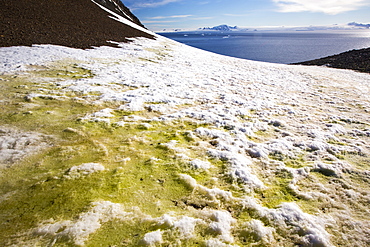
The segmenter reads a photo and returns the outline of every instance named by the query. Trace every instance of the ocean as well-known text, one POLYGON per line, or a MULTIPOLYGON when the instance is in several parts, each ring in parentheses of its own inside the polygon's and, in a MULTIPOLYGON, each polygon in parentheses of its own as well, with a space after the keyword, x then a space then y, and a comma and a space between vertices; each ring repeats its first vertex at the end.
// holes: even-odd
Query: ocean
POLYGON ((161 35, 188 45, 209 51, 224 55, 258 61, 287 64, 306 61, 324 57, 355 49, 366 48, 370 47, 370 30, 351 30, 347 31, 293 31, 287 32, 259 31, 239 33, 229 32, 225 33, 217 32, 200 32, 202 31, 193 32, 159 33, 161 35))

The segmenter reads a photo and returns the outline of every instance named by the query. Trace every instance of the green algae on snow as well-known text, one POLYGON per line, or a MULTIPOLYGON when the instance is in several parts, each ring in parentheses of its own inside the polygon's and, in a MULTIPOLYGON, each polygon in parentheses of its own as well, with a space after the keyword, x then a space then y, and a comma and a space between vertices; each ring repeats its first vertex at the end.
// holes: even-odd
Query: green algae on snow
MULTIPOLYGON (((6 239, 5 235, 12 236, 20 232, 24 232, 51 218, 58 220, 71 219, 85 210, 89 203, 100 200, 106 200, 132 207, 139 207, 142 212, 155 216, 161 215, 169 211, 177 211, 176 202, 190 193, 189 189, 178 179, 178 174, 188 169, 181 161, 177 160, 172 151, 161 147, 161 143, 166 143, 176 138, 181 142, 188 142, 180 135, 176 135, 178 123, 171 125, 160 123, 152 123, 153 128, 149 130, 141 130, 137 125, 118 128, 103 127, 99 124, 90 123, 86 124, 80 123, 81 125, 77 132, 65 131, 60 134, 61 140, 51 148, 33 157, 29 157, 21 163, 10 168, 2 170, 1 182, 2 194, 13 193, 8 199, 1 202, 0 206, 3 213, 3 221, 1 235, 0 239, 6 239), (65 175, 71 167, 90 162, 102 163, 107 170, 81 177, 77 179, 70 179, 65 175)), ((190 123, 182 123, 186 131, 197 126, 190 123)))
MULTIPOLYGON (((13 126, 22 131, 36 131, 48 136, 51 146, 1 171, 0 180, 0 221, 0 245, 69 246, 82 245, 75 241, 79 236, 61 234, 69 226, 63 226, 54 231, 39 230, 67 222, 78 223, 82 216, 94 212, 96 203, 107 202, 122 206, 128 212, 137 212, 134 217, 123 220, 112 217, 98 222, 99 226, 84 239, 84 246, 139 246, 146 234, 161 230, 162 246, 206 246, 206 241, 215 238, 222 239, 223 229, 233 240, 221 242, 229 244, 267 246, 252 229, 248 230, 252 221, 258 219, 260 226, 273 226, 272 222, 260 215, 257 209, 242 203, 243 199, 252 198, 267 211, 276 208, 284 202, 303 202, 289 186, 292 180, 292 175, 289 170, 279 169, 264 181, 267 188, 247 192, 229 175, 227 162, 207 157, 206 147, 192 131, 204 125, 182 119, 162 121, 147 120, 161 114, 149 110, 147 106, 159 102, 146 102, 141 112, 131 112, 119 107, 123 102, 99 102, 99 92, 74 92, 68 88, 74 80, 89 79, 95 75, 90 71, 72 64, 57 63, 53 66, 36 68, 28 74, 20 74, 16 77, 9 75, 1 76, 6 83, 2 84, 3 93, 0 99, 7 103, 2 106, 0 126, 13 126), (191 217, 198 222, 191 237, 183 237, 176 227, 158 224, 158 218, 170 213, 178 220, 182 217, 191 217), (229 213, 232 223, 224 229, 219 228, 215 219, 202 215, 217 210, 229 213), (196 169, 189 164, 192 159, 201 159, 210 163, 211 169, 196 169), (93 172, 78 171, 79 166, 93 163, 104 168, 93 172), (180 178, 183 173, 196 180, 197 187, 193 188, 180 178), (94 118, 94 113, 108 112, 107 116, 94 118), (224 194, 230 195, 226 200, 224 194)), ((295 158, 272 154, 270 159, 284 162, 290 168, 306 167, 306 161, 301 157, 295 158)), ((272 127, 255 132, 255 136, 249 138, 259 143, 282 135, 272 127)), ((285 246, 290 245, 288 233, 277 233, 277 238, 285 246)), ((136 88, 117 83, 122 92, 136 88)), ((240 116, 245 121, 253 121, 252 117, 240 116)), ((226 131, 231 131, 234 126, 225 126, 226 131)), ((156 54, 163 57, 168 54, 156 54)))
MULTIPOLYGON (((115 108, 117 105, 107 103, 98 105, 76 101, 72 98, 56 99, 38 97, 29 102, 23 98, 27 92, 21 92, 11 99, 12 103, 3 107, 1 124, 14 126, 24 131, 37 131, 51 137, 52 146, 6 169, 1 170, 0 185, 2 195, 7 195, 0 201, 1 219, 0 234, 1 244, 6 245, 29 243, 45 245, 52 244, 56 246, 75 246, 74 240, 68 237, 56 237, 52 235, 34 235, 35 230, 46 222, 56 222, 71 221, 88 211, 92 203, 103 200, 121 204, 128 208, 137 207, 143 214, 158 217, 169 212, 177 212, 181 215, 193 215, 192 210, 205 207, 221 209, 231 207, 234 215, 240 215, 243 222, 250 219, 249 212, 230 202, 218 204, 200 194, 195 193, 179 178, 179 174, 186 173, 195 178, 199 184, 231 190, 233 185, 229 185, 224 175, 225 164, 221 161, 208 159, 213 166, 209 171, 198 171, 190 167, 187 162, 181 159, 168 143, 175 144, 175 148, 183 149, 189 158, 207 157, 205 150, 196 143, 190 133, 202 125, 182 120, 159 122, 141 120, 118 127, 114 123, 122 118, 136 113, 117 110, 112 112, 111 123, 83 121, 79 120, 87 115, 109 107, 115 108), (69 172, 71 168, 87 163, 97 163, 104 166, 106 170, 71 178, 69 172), (211 180, 212 176, 222 178, 217 180, 211 180), (25 109, 31 113, 24 114, 25 109)), ((120 244, 124 246, 136 246, 146 233, 157 229, 152 222, 137 218, 129 221, 111 220, 105 223, 85 241, 85 246, 94 246, 97 244, 120 244)), ((199 245, 214 234, 208 233, 199 225, 193 238, 180 240, 181 244, 190 246, 199 245)), ((170 230, 162 238, 169 243, 179 241, 177 233, 170 230)))
MULTIPOLYGON (((142 212, 153 217, 158 217, 170 211, 174 212, 179 211, 186 215, 188 210, 180 205, 193 192, 178 177, 179 173, 189 172, 201 182, 209 181, 211 174, 192 169, 166 144, 172 141, 177 146, 186 148, 187 155, 191 158, 205 156, 205 151, 193 145, 194 140, 188 135, 201 125, 181 120, 163 122, 143 121, 131 122, 119 127, 114 122, 135 113, 118 110, 113 112, 112 124, 105 122, 92 122, 79 120, 88 114, 110 107, 119 106, 109 103, 97 105, 77 101, 72 98, 55 99, 44 97, 33 98, 31 102, 24 99, 25 95, 33 92, 26 86, 12 98, 7 95, 11 103, 3 106, 1 125, 12 126, 23 131, 37 131, 49 136, 52 146, 13 165, 9 168, 1 170, 0 183, 2 198, 0 204, 2 224, 0 234, 1 243, 5 245, 28 243, 62 246, 75 246, 73 239, 66 237, 56 238, 52 235, 39 236, 32 233, 45 222, 59 222, 74 219, 88 210, 93 202, 104 200, 130 207, 137 207, 142 212), (70 178, 69 173, 71 168, 88 163, 100 163, 107 169, 94 173, 70 178), (27 110, 29 114, 23 114, 27 110)), ((101 236, 112 235, 103 242, 109 243, 118 238, 122 241, 132 241, 132 246, 136 246, 138 240, 151 229, 150 223, 148 227, 138 218, 135 223, 112 221, 106 223, 86 242, 86 246, 94 246, 95 241, 101 241, 101 236), (112 234, 111 226, 117 234, 112 234)), ((27 83, 24 79, 16 82, 23 85, 27 83)), ((217 161, 211 161, 218 168, 217 161)), ((197 240, 186 240, 190 243, 197 240)), ((146 115, 145 111, 139 115, 146 115)), ((168 238, 174 240, 174 236, 168 238)))
POLYGON ((260 190, 256 196, 261 201, 263 206, 270 208, 274 208, 278 207, 281 203, 286 202, 291 202, 301 200, 297 196, 293 189, 289 186, 293 178, 290 172, 282 169, 275 172, 274 176, 270 177, 268 182, 266 184, 267 188, 260 190))
POLYGON ((67 79, 74 79, 91 78, 95 76, 91 70, 82 67, 78 65, 78 61, 77 61, 61 60, 63 61, 58 61, 50 64, 47 66, 30 66, 30 73, 35 75, 36 76, 46 78, 53 78, 66 80, 67 79))
MULTIPOLYGON (((171 149, 166 149, 164 144, 176 140, 180 145, 191 141, 185 133, 198 128, 197 124, 180 120, 171 122, 150 122, 151 129, 141 128, 143 122, 129 123, 122 127, 99 122, 95 123, 77 120, 88 114, 117 105, 106 103, 97 105, 79 101, 70 97, 59 98, 45 97, 38 97, 28 100, 26 96, 39 91, 44 83, 32 82, 33 76, 21 74, 17 76, 2 75, 1 91, 2 102, 0 124, 24 131, 38 131, 50 137, 52 146, 24 159, 20 162, 0 171, 0 188, 2 197, 0 201, 1 220, 0 233, 1 244, 6 245, 16 244, 21 240, 30 240, 36 237, 28 232, 48 220, 61 221, 75 218, 87 209, 93 201, 107 200, 130 207, 139 207, 141 211, 155 217, 170 211, 177 211, 176 202, 191 192, 178 178, 178 174, 189 168, 175 154, 171 149), (72 179, 67 174, 72 167, 91 162, 102 164, 106 170, 72 179)), ((41 69, 31 72, 45 78, 73 79, 91 77, 92 72, 72 66, 74 71, 56 69, 41 69)), ((133 113, 116 111, 114 120, 133 113)), ((42 93, 58 89, 54 84, 48 84, 42 93)))
POLYGON ((270 159, 280 161, 282 162, 288 167, 297 169, 302 168, 308 166, 309 162, 306 160, 305 155, 304 153, 303 153, 293 156, 284 155, 284 154, 277 152, 273 153, 270 153, 269 156, 270 159))

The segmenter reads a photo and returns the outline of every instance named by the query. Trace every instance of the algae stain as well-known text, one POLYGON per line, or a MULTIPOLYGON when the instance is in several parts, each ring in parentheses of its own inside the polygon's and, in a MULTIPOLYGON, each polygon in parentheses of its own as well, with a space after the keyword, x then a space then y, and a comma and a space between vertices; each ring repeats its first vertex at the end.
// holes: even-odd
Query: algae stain
MULTIPOLYGON (((3 244, 19 233, 24 233, 27 239, 34 238, 26 233, 48 219, 57 221, 72 219, 82 213, 94 201, 103 199, 133 207, 139 207, 142 211, 157 217, 165 212, 179 210, 175 203, 190 192, 178 178, 176 174, 183 173, 182 163, 175 159, 172 150, 160 148, 159 143, 166 143, 171 140, 176 140, 183 145, 190 142, 182 132, 191 131, 198 127, 196 124, 181 121, 169 123, 153 122, 151 130, 138 128, 139 123, 129 123, 125 127, 115 128, 108 124, 92 123, 85 123, 77 120, 88 113, 95 112, 106 107, 106 105, 92 105, 69 99, 64 100, 41 97, 25 100, 25 96, 37 89, 37 83, 29 82, 27 76, 3 78, 8 83, 0 84, 3 90, 2 100, 7 101, 2 107, 0 124, 13 126, 25 131, 34 130, 53 136, 54 146, 1 171, 0 183, 1 194, 11 195, 0 202, 1 213, 0 239, 3 244), (104 171, 72 179, 67 177, 68 168, 90 162, 102 163, 107 169, 104 171), (27 110, 28 114, 23 113, 27 110)), ((72 77, 87 71, 80 71, 73 74, 56 71, 41 71, 42 76, 72 77)), ((127 112, 117 112, 117 118, 132 114, 127 112)), ((63 239, 58 245, 63 245, 63 239)))
POLYGON ((76 63, 72 63, 72 61, 60 61, 52 63, 48 66, 43 66, 31 71, 30 72, 35 75, 40 77, 49 78, 57 78, 66 80, 69 79, 74 79, 91 78, 95 76, 95 75, 91 70, 84 68, 80 66, 76 63))
MULTIPOLYGON (((36 82, 30 82, 28 76, 14 78, 9 78, 9 84, 3 86, 9 88, 2 96, 9 103, 2 106, 0 125, 12 125, 23 130, 35 130, 54 137, 54 146, 1 171, 0 183, 1 193, 11 195, 0 202, 0 219, 3 223, 0 227, 0 243, 5 244, 20 233, 24 235, 25 240, 36 240, 30 231, 49 219, 54 221, 73 220, 80 214, 87 211, 92 202, 104 200, 122 204, 126 207, 138 207, 140 211, 153 217, 158 217, 170 211, 177 212, 181 215, 189 215, 197 206, 232 210, 242 221, 251 219, 254 213, 242 209, 230 202, 223 201, 219 204, 194 193, 178 178, 179 174, 187 173, 196 179, 199 184, 231 191, 236 195, 244 194, 225 177, 225 162, 209 159, 214 167, 208 171, 198 171, 190 168, 186 162, 176 157, 176 151, 165 144, 176 140, 176 148, 183 148, 190 158, 204 157, 206 152, 197 146, 190 133, 202 125, 192 122, 177 120, 165 122, 139 121, 127 123, 122 127, 116 127, 110 124, 78 121, 83 116, 107 108, 109 104, 95 105, 77 101, 71 98, 59 99, 40 97, 27 100, 25 96, 37 90, 38 86, 36 82), (91 162, 103 164, 106 170, 73 178, 68 178, 68 171, 71 167, 91 162), (139 128, 142 123, 149 123, 151 128, 139 128)), ((105 245, 135 246, 145 233, 156 229, 152 223, 137 219, 131 222, 113 221, 106 222, 86 243, 87 246, 105 245)), ((265 191, 265 203, 272 207, 284 200, 290 200, 288 190, 281 195, 276 191, 288 183, 282 178, 269 191, 265 191), (276 201, 276 195, 283 198, 276 201)), ((74 75, 56 70, 52 72, 40 72, 42 76, 72 79, 74 75)), ((147 112, 137 113, 114 110, 113 121, 135 114, 145 115, 147 112)), ((184 246, 199 246, 202 236, 198 236, 193 239, 183 242, 184 246)), ((55 241, 55 246, 75 246, 67 239, 61 238, 55 241)), ((176 240, 176 235, 166 237, 166 241, 170 243, 176 240)), ((46 236, 41 242, 53 242, 52 237, 46 236)), ((52 90, 53 86, 49 85, 46 90, 52 90)), ((90 73, 81 70, 79 74, 90 73)))
POLYGON ((299 199, 294 191, 289 186, 293 178, 290 172, 285 170, 277 170, 274 176, 271 180, 268 185, 267 189, 261 189, 255 196, 261 201, 263 206, 270 208, 275 208, 283 202, 287 202, 298 201, 299 199))
POLYGON ((118 220, 106 222, 99 230, 90 237, 85 246, 88 247, 102 246, 103 242, 105 246, 137 246, 140 241, 147 232, 155 231, 155 225, 150 221, 140 220, 134 219, 129 221, 120 221, 118 220))
MULTIPOLYGON (((161 148, 158 143, 165 143, 176 138, 180 144, 189 142, 184 136, 178 133, 177 127, 179 123, 166 124, 158 122, 152 124, 153 128, 145 131, 135 127, 136 123, 123 128, 116 128, 92 123, 86 124, 76 122, 72 125, 75 129, 69 128, 67 132, 59 131, 71 124, 59 118, 61 126, 55 131, 55 126, 46 126, 46 132, 55 134, 59 133, 59 142, 47 151, 25 160, 20 164, 5 170, 0 182, 3 194, 15 191, 14 195, 0 203, 0 208, 3 213, 1 218, 4 223, 1 227, 0 240, 20 232, 24 232, 51 218, 58 220, 68 220, 83 212, 90 203, 97 200, 106 200, 132 207, 139 207, 142 212, 155 216, 161 215, 169 211, 176 211, 180 210, 174 202, 178 201, 190 193, 189 189, 178 179, 178 174, 184 172, 187 168, 174 157, 173 151, 161 148), (103 164, 108 170, 68 180, 66 173, 70 167, 89 162, 95 162, 103 164)), ((198 127, 192 123, 181 122, 182 127, 188 131, 198 127)), ((35 114, 32 122, 43 117, 35 114)))
POLYGON ((270 153, 269 156, 270 159, 280 161, 284 163, 287 167, 295 168, 296 169, 306 167, 308 164, 307 159, 306 161, 305 155, 304 153, 291 157, 287 155, 282 154, 278 152, 274 152, 276 153, 270 153))

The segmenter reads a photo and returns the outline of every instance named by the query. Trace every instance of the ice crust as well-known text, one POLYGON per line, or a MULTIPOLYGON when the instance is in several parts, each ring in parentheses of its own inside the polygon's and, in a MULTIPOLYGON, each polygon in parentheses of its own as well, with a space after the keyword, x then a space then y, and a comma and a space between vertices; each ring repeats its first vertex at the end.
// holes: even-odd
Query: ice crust
MULTIPOLYGON (((365 215, 363 205, 370 197, 363 184, 370 175, 343 157, 347 154, 358 157, 367 157, 370 153, 369 136, 369 96, 370 75, 349 71, 317 67, 291 66, 250 61, 221 56, 185 46, 158 36, 156 40, 135 39, 129 44, 120 44, 122 48, 103 47, 87 50, 82 50, 50 45, 36 45, 32 47, 14 47, 0 48, 0 74, 21 73, 28 70, 30 65, 42 66, 51 62, 70 60, 91 71, 95 76, 91 78, 70 79, 62 82, 64 92, 77 92, 87 96, 77 99, 93 104, 120 103, 119 108, 108 108, 83 116, 82 121, 102 122, 117 129, 128 123, 138 123, 138 128, 149 131, 153 126, 150 121, 169 121, 181 119, 195 122, 202 126, 186 134, 194 148, 206 149, 208 157, 192 157, 175 141, 157 144, 170 150, 196 172, 208 172, 214 168, 208 160, 220 161, 226 166, 220 176, 225 177, 244 194, 238 198, 231 192, 217 187, 205 186, 188 174, 179 174, 180 180, 189 187, 194 194, 200 194, 211 206, 222 207, 223 203, 236 204, 254 212, 256 217, 242 226, 238 225, 238 219, 228 211, 205 208, 196 210, 190 215, 166 214, 158 218, 146 217, 162 228, 145 234, 141 242, 149 247, 162 244, 166 231, 178 231, 183 239, 197 237, 196 226, 204 226, 215 235, 205 241, 206 246, 235 246, 235 227, 254 234, 255 241, 265 245, 275 245, 281 234, 302 246, 332 246, 333 233, 338 237, 359 240, 362 244, 369 243, 367 222, 357 213, 358 209, 365 215), (261 200, 252 196, 273 188, 272 177, 286 171, 291 178, 288 187, 297 198, 306 200, 310 203, 324 202, 329 206, 315 210, 315 214, 308 214, 294 202, 283 202, 273 209, 263 206, 261 200), (116 111, 127 111, 133 113, 120 119, 116 117, 116 111), (359 178, 359 185, 351 181, 352 177, 359 178), (342 223, 343 218, 352 227, 348 227, 342 223), (360 234, 355 233, 352 229, 359 229, 360 234), (332 181, 324 185, 321 181, 332 181), (336 230, 329 231, 327 225, 336 230), (318 179, 312 174, 320 174, 318 179)), ((75 220, 44 223, 35 232, 41 235, 68 236, 78 245, 83 245, 90 235, 100 228, 101 224, 112 219, 126 220, 134 216, 124 210, 121 205, 105 201, 93 204, 91 210, 82 214, 75 220)), ((0 135, 2 158, 8 152, 18 152, 17 145, 22 145, 30 139, 39 140, 42 135, 33 133, 20 134, 7 130, 0 135)), ((95 162, 73 167, 66 173, 86 175, 105 170, 104 166, 95 162)), ((22 152, 27 153, 36 151, 27 146, 22 152)), ((29 97, 44 95, 56 96, 49 92, 41 93, 29 97)), ((16 154, 8 159, 19 159, 16 154)))

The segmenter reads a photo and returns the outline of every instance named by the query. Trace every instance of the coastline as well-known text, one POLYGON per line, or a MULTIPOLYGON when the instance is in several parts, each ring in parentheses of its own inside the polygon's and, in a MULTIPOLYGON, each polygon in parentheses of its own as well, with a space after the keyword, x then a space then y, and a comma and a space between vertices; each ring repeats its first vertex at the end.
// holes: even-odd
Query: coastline
POLYGON ((166 33, 159 34, 188 45, 219 54, 250 60, 284 64, 294 64, 326 57, 345 52, 354 49, 361 49, 370 47, 367 30, 347 30, 337 31, 329 30, 327 31, 306 31, 302 32, 296 31, 281 31, 277 32, 273 31, 244 32, 240 33, 234 32, 220 32, 216 31, 210 32, 200 32, 166 33))
POLYGON ((349 69, 357 71, 366 73, 370 73, 370 48, 366 48, 362 49, 357 49, 330 56, 313 60, 302 62, 296 63, 292 63, 292 65, 299 65, 320 66, 324 66, 332 68, 345 69, 349 69))

